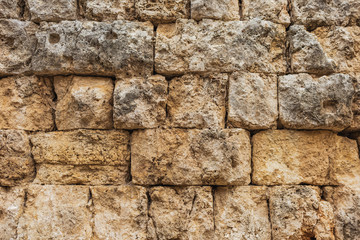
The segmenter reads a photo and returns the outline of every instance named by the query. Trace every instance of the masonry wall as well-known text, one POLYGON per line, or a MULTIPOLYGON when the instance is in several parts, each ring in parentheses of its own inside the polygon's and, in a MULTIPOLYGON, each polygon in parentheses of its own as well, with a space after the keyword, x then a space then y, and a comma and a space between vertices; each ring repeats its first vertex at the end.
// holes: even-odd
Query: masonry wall
POLYGON ((360 163, 358 146, 360 127, 360 2, 356 0, 179 0, 0 0, 0 239, 117 239, 198 240, 202 239, 297 240, 360 240, 360 163))

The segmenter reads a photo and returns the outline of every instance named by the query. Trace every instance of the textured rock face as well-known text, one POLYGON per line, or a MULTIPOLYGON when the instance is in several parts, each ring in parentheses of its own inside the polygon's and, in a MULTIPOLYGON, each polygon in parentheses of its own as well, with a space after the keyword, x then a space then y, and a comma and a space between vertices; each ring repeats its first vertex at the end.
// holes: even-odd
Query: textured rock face
POLYGON ((208 19, 227 20, 240 20, 240 16, 239 1, 237 0, 191 0, 191 17, 196 20, 208 19))
POLYGON ((153 128, 157 127, 165 122, 166 114, 166 105, 168 84, 164 76, 156 75, 145 79, 143 78, 126 78, 117 80, 114 93, 114 122, 115 128, 122 129, 130 129, 153 128))
POLYGON ((268 75, 264 74, 254 73, 238 72, 231 74, 229 82, 228 113, 228 122, 230 126, 248 129, 266 129, 275 127, 278 115, 277 90, 277 76, 272 74, 268 75))
POLYGON ((226 90, 228 78, 228 74, 213 74, 204 76, 196 75, 184 75, 184 76, 172 79, 169 85, 169 96, 167 108, 168 108, 169 118, 170 124, 175 127, 188 128, 225 128, 225 108, 226 90))
POLYGON ((156 41, 155 67, 157 72, 167 75, 180 74, 190 72, 208 72, 217 71, 228 72, 240 70, 254 72, 285 72, 284 53, 285 27, 265 21, 255 20, 242 22, 238 21, 223 22, 206 19, 198 23, 192 20, 179 20, 174 24, 158 25, 156 41))
POLYGON ((266 187, 243 186, 245 187, 224 187, 216 188, 215 193, 215 217, 216 235, 217 239, 256 239, 271 240, 271 229, 270 225, 267 201, 267 191, 266 187))
POLYGON ((88 187, 82 186, 42 186, 34 185, 29 187, 27 194, 27 199, 25 211, 20 220, 18 230, 18 240, 33 239, 90 239, 92 232, 90 222, 91 218, 91 214, 88 203, 89 197, 89 191, 88 187))
POLYGON ((112 79, 108 78, 88 77, 68 76, 70 77, 54 77, 54 87, 57 95, 56 114, 56 125, 58 130, 66 130, 82 128, 99 129, 109 129, 113 127, 112 116, 112 96, 114 87, 112 79))
POLYGON ((27 2, 32 21, 38 22, 43 21, 52 21, 71 20, 75 20, 77 11, 77 0, 27 0, 27 2))
POLYGON ((20 12, 20 10, 19 1, 15 0, 0 0, 0 18, 15 18, 13 19, 19 18, 20 12))
POLYGON ((137 186, 120 186, 118 187, 101 186, 97 187, 92 187, 91 191, 93 198, 94 224, 94 239, 136 239, 143 240, 147 239, 148 218, 147 211, 148 202, 145 188, 137 186))
POLYGON ((12 130, 0 130, 0 186, 13 186, 21 183, 28 182, 33 178, 34 172, 34 166, 33 161, 31 157, 31 150, 29 140, 27 135, 24 131, 12 130))
POLYGON ((210 187, 176 187, 172 188, 168 187, 154 187, 149 190, 149 194, 151 201, 149 208, 149 225, 150 229, 149 231, 152 235, 153 239, 165 240, 166 239, 179 239, 183 240, 198 239, 214 239, 213 206, 213 199, 210 187))
POLYGON ((349 75, 341 74, 335 74, 318 78, 313 77, 308 74, 298 74, 294 75, 279 76, 279 102, 280 120, 283 126, 287 128, 300 129, 327 129, 335 131, 339 131, 343 130, 351 125, 353 119, 352 106, 352 102, 354 94, 353 79, 349 75))
POLYGON ((256 184, 263 185, 296 184, 331 185, 343 184, 348 185, 358 185, 360 181, 360 161, 357 153, 358 149, 356 142, 347 138, 338 136, 332 132, 326 131, 305 131, 271 130, 258 133, 252 138, 253 146, 253 177, 252 182, 256 184))
POLYGON ((100 21, 123 20, 123 19, 130 20, 134 19, 135 9, 135 0, 79 0, 80 6, 80 12, 86 19, 100 21))
POLYGON ((208 184, 225 185, 229 184, 236 185, 246 185, 250 183, 250 167, 251 149, 248 132, 241 129, 211 130, 203 130, 161 129, 152 129, 148 130, 138 131, 133 133, 131 142, 132 146, 131 155, 132 162, 131 171, 134 183, 148 185, 160 184, 171 185, 195 185, 208 184))

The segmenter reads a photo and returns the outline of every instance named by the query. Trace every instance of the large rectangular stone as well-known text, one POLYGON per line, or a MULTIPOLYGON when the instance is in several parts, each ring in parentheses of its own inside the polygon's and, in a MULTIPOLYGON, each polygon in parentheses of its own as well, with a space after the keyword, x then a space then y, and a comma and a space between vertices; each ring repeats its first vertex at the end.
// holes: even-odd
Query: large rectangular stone
POLYGON ((47 21, 75 20, 77 16, 77 0, 26 0, 28 9, 30 13, 31 20, 36 22, 47 21))
POLYGON ((127 20, 133 20, 135 17, 135 0, 79 0, 80 14, 89 20, 100 21, 109 21, 126 19, 127 20))
POLYGON ((199 21, 203 19, 228 20, 240 20, 240 8, 238 0, 191 0, 191 18, 195 19, 195 20, 199 21))

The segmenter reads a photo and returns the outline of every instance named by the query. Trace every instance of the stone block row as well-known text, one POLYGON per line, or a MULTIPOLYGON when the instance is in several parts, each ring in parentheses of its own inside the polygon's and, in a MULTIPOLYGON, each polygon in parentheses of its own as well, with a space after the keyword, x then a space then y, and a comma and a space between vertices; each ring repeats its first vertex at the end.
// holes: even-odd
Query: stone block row
POLYGON ((303 239, 322 239, 357 240, 360 235, 360 207, 359 189, 342 187, 326 187, 322 189, 311 186, 289 186, 267 187, 248 186, 242 187, 218 187, 213 189, 209 187, 159 187, 147 188, 129 185, 119 186, 98 186, 94 187, 74 186, 31 185, 26 188, 0 188, 0 207, 2 216, 0 220, 0 234, 5 239, 135 239, 258 239, 266 240, 303 239))

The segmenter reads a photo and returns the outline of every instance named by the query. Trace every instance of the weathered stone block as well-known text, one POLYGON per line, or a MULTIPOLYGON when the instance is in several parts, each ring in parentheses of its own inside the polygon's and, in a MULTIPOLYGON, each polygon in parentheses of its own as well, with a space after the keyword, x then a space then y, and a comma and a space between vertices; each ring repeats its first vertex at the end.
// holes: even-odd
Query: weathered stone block
POLYGON ((228 122, 230 126, 248 129, 266 129, 275 127, 278 116, 277 89, 277 76, 272 74, 268 75, 264 74, 254 73, 238 72, 231 74, 229 82, 228 116, 228 122))
POLYGON ((89 188, 84 186, 49 186, 31 185, 28 190, 25 211, 20 220, 18 230, 18 240, 37 239, 90 239, 92 235, 91 220, 91 213, 89 209, 89 188))
POLYGON ((136 239, 143 240, 147 239, 148 216, 147 213, 148 201, 145 188, 137 186, 121 186, 117 187, 109 186, 101 186, 97 187, 91 187, 91 191, 93 200, 94 218, 94 233, 97 239, 136 239))
POLYGON ((40 74, 68 74, 113 75, 126 72, 130 74, 141 75, 150 75, 153 68, 153 27, 151 23, 147 22, 133 22, 118 20, 110 23, 106 22, 93 22, 65 21, 58 23, 43 23, 37 33, 37 38, 38 42, 37 49, 32 59, 32 70, 40 74))
POLYGON ((168 106, 168 111, 170 123, 171 126, 185 128, 225 128, 225 107, 226 91, 228 79, 228 75, 226 74, 195 75, 190 74, 175 78, 170 81, 169 90, 168 106))
POLYGON ((80 0, 79 2, 80 10, 80 14, 86 18, 86 19, 98 21, 102 21, 121 20, 125 19, 126 20, 130 20, 134 19, 135 15, 135 0, 80 0))
POLYGON ((243 187, 220 187, 215 189, 215 204, 214 209, 215 213, 216 239, 254 239, 271 240, 271 230, 267 200, 267 187, 245 186, 243 187))
POLYGON ((115 128, 122 129, 154 128, 164 123, 166 116, 166 104, 168 84, 164 76, 156 75, 145 79, 143 78, 126 78, 117 80, 114 93, 114 122, 115 128))
POLYGON ((289 75, 279 76, 279 117, 282 124, 285 128, 300 129, 327 129, 335 131, 341 131, 350 126, 353 119, 352 106, 352 102, 354 94, 353 79, 349 75, 343 74, 335 74, 318 78, 302 73, 304 74, 289 75))
POLYGON ((346 129, 345 130, 346 132, 359 131, 360 129, 360 73, 351 73, 353 74, 349 74, 353 77, 354 83, 353 81, 354 89, 354 94, 352 102, 351 108, 353 115, 353 120, 350 126, 346 129))
POLYGON ((295 239, 321 239, 334 240, 333 232, 334 228, 334 218, 332 206, 326 201, 321 200, 320 189, 316 187, 308 186, 279 186, 270 189, 270 199, 269 203, 272 228, 272 236, 274 240, 295 239))
POLYGON ((326 185, 355 185, 360 183, 360 163, 356 141, 343 137, 337 135, 329 131, 302 131, 280 130, 270 130, 255 134, 252 140, 253 144, 253 175, 252 183, 260 185, 299 184, 326 185))
POLYGON ((150 129, 146 130, 137 131, 132 134, 131 149, 131 156, 132 162, 131 167, 132 179, 135 184, 152 185, 158 184, 173 185, 199 185, 204 184, 208 185, 212 184, 217 185, 246 185, 250 183, 250 175, 251 169, 250 165, 251 149, 248 132, 241 129, 211 130, 181 129, 150 129))
POLYGON ((110 129, 113 127, 112 114, 112 102, 114 85, 112 79, 108 78, 92 77, 68 76, 70 77, 54 77, 54 83, 55 91, 57 95, 56 114, 56 124, 58 130, 65 130, 82 128, 99 129, 110 129))
POLYGON ((31 20, 36 22, 45 21, 52 21, 71 20, 75 20, 77 12, 77 0, 27 0, 27 5, 31 16, 31 20))
POLYGON ((191 0, 191 18, 192 18, 198 21, 204 19, 227 20, 240 20, 240 15, 239 0, 191 0))
POLYGON ((37 133, 30 137, 33 145, 32 152, 34 159, 37 163, 59 164, 82 165, 94 164, 103 165, 115 165, 128 166, 130 157, 129 146, 129 133, 124 131, 107 131, 85 130, 76 130, 78 131, 62 132, 37 133))
POLYGON ((212 191, 210 187, 154 187, 149 190, 149 194, 151 201, 149 208, 149 216, 150 220, 149 225, 149 231, 152 235, 154 239, 164 240, 167 239, 197 239, 201 240, 210 239, 214 239, 213 203, 212 191))
POLYGON ((20 17, 20 1, 16 0, 0 0, 0 18, 10 18, 15 19, 20 17))
POLYGON ((31 181, 35 173, 34 163, 31 157, 31 149, 29 140, 27 135, 24 131, 12 130, 0 130, 0 186, 13 186, 22 183, 31 181))
POLYGON ((159 25, 157 29, 156 43, 155 52, 155 68, 158 73, 167 75, 182 74, 190 72, 225 72, 240 71, 280 73, 286 70, 284 57, 285 41, 285 27, 281 25, 276 24, 266 21, 255 20, 247 21, 232 21, 226 22, 207 19, 197 23, 193 20, 179 20, 174 24, 159 25))
POLYGON ((288 12, 288 1, 286 0, 242 0, 242 16, 244 20, 249 20, 255 18, 259 18, 265 20, 271 21, 277 23, 282 24, 286 26, 290 25, 290 16, 288 12))

